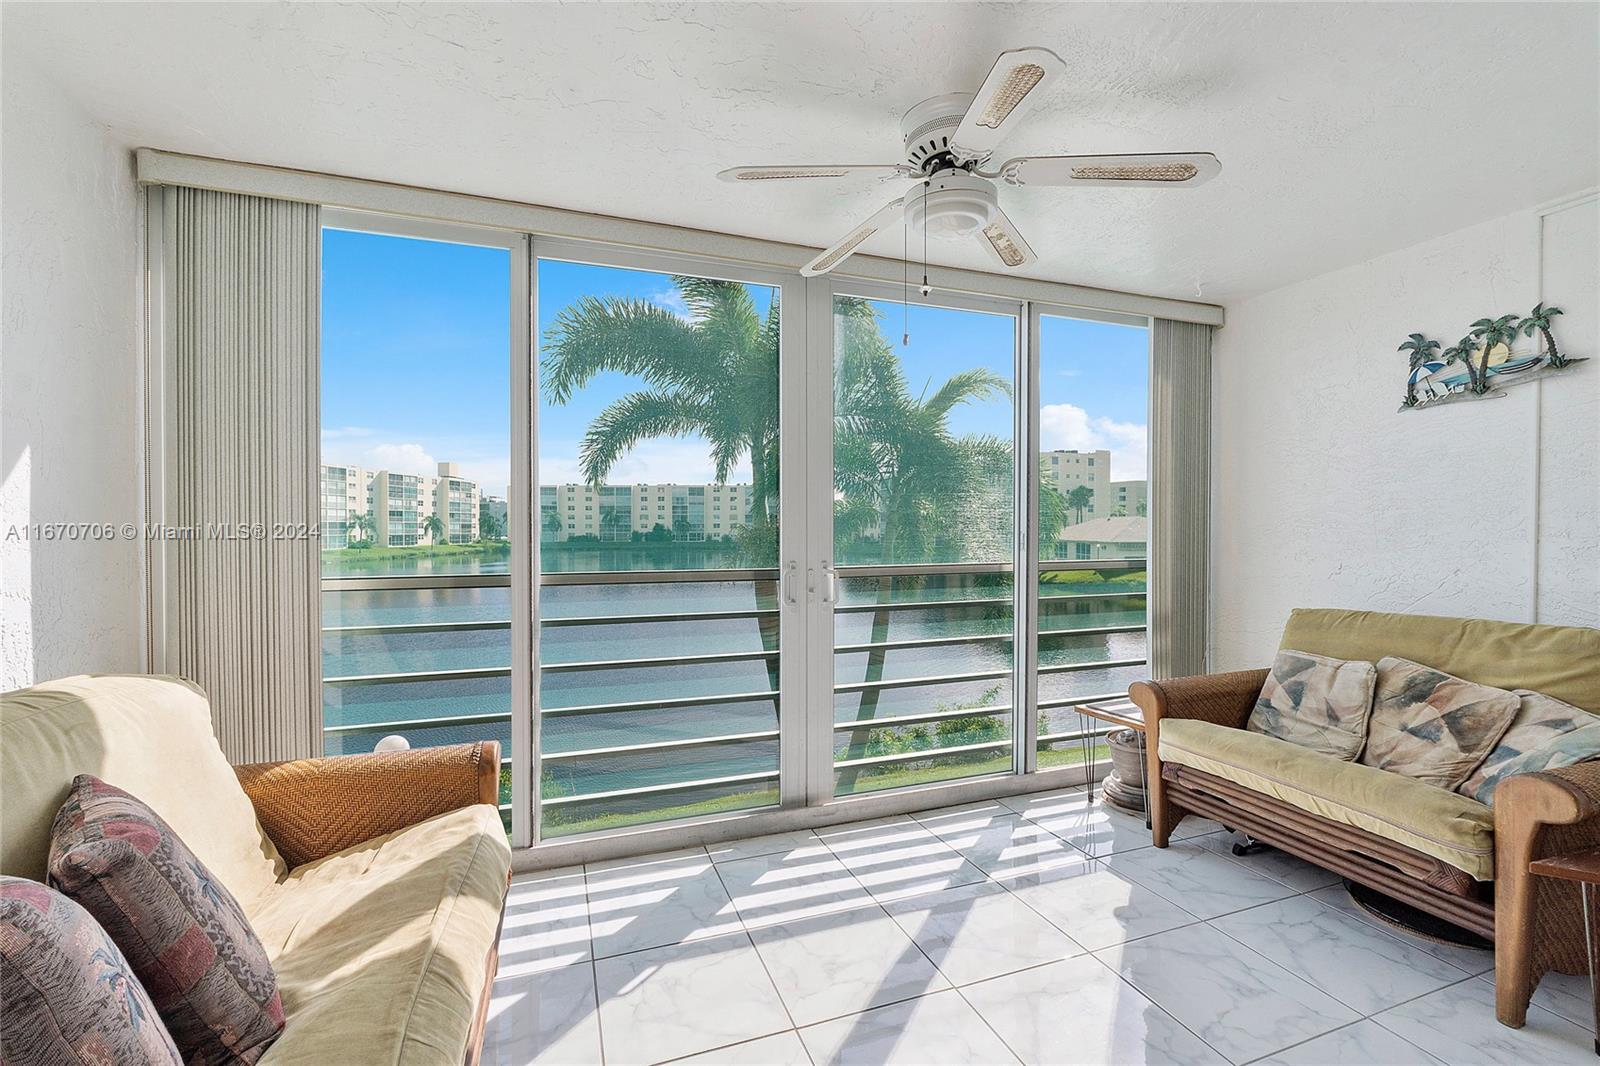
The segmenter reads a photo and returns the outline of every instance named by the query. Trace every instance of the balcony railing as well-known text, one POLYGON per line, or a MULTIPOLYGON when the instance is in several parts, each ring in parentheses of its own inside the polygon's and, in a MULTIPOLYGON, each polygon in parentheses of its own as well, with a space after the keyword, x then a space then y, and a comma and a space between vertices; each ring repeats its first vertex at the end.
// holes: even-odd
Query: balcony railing
MULTIPOLYGON (((777 803, 779 724, 778 572, 771 569, 548 573, 541 578, 541 794, 545 836, 777 803)), ((1011 770, 1015 724, 1011 568, 1004 564, 937 564, 921 566, 842 566, 835 616, 835 786, 841 795, 1011 770)), ((417 746, 496 738, 510 752, 510 584, 505 573, 331 578, 323 580, 325 748, 331 753, 369 751, 382 736, 398 733, 417 746)), ((1143 560, 1047 561, 1040 567, 1038 668, 1040 727, 1035 741, 1041 770, 1080 762, 1078 704, 1123 693, 1145 665, 1143 560)), ((509 771, 502 773, 502 811, 509 812, 509 771)))

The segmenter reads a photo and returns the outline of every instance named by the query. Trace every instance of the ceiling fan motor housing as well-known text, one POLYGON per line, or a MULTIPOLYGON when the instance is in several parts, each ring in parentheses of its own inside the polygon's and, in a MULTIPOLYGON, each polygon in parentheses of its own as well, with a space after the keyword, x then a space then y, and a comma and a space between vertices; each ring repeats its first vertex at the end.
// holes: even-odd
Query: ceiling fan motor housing
POLYGON ((914 186, 905 196, 905 225, 914 232, 925 230, 932 236, 956 236, 970 234, 987 226, 997 212, 997 198, 994 183, 960 169, 949 169, 938 172, 928 179, 926 189, 914 186))
POLYGON ((950 152, 952 139, 974 97, 969 93, 948 93, 927 99, 911 108, 902 118, 901 127, 907 162, 916 169, 925 171, 930 160, 950 152))

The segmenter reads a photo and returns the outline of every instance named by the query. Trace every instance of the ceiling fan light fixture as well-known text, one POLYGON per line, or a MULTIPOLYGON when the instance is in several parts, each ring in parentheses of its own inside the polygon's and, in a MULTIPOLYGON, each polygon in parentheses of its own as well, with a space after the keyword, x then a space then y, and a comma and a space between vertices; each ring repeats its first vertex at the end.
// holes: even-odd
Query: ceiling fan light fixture
POLYGON ((978 125, 992 129, 996 128, 1021 104, 1023 100, 1044 78, 1046 73, 1043 67, 1034 63, 1022 63, 1008 71, 1003 81, 977 120, 978 125))
POLYGON ((1071 177, 1075 180, 1126 180, 1180 182, 1190 181, 1200 173, 1194 164, 1186 162, 1166 163, 1140 164, 1096 164, 1071 167, 1071 177))
POLYGON ((983 236, 988 240, 1003 263, 1009 267, 1017 267, 1024 263, 1025 257, 1007 231, 997 223, 991 223, 983 229, 983 236))

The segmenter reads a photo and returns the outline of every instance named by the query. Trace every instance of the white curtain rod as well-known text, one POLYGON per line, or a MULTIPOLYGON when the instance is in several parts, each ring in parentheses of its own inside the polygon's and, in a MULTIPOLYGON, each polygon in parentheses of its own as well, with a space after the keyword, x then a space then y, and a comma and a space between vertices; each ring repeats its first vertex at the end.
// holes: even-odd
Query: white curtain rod
MULTIPOLYGON (((796 270, 815 255, 814 249, 760 239, 572 211, 472 195, 266 165, 243 163, 142 148, 136 151, 136 177, 142 185, 182 186, 487 227, 510 231, 706 257, 764 267, 796 270)), ((1216 326, 1225 322, 1222 306, 954 268, 939 268, 941 288, 1216 326)), ((842 275, 897 283, 902 275, 900 261, 857 254, 842 275)))

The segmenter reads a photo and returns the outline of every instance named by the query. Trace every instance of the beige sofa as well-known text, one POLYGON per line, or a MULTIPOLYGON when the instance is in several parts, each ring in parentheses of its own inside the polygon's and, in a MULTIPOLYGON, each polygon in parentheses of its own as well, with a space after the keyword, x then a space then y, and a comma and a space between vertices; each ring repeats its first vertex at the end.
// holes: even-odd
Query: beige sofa
POLYGON ((154 808, 241 903, 275 965, 287 1021, 282 1035, 261 1060, 262 1066, 471 1063, 478 1057, 510 867, 510 852, 496 806, 499 750, 494 743, 232 768, 212 733, 209 704, 197 687, 173 677, 98 676, 65 679, 0 696, 0 873, 44 880, 51 821, 76 773, 91 773, 130 792, 154 808))
MULTIPOLYGON (((1129 693, 1145 714, 1152 829, 1155 846, 1166 847, 1176 825, 1188 814, 1203 815, 1488 938, 1495 942, 1497 1015, 1507 1026, 1522 1026, 1531 993, 1545 972, 1586 973, 1582 920, 1575 885, 1529 874, 1530 861, 1600 844, 1600 760, 1507 778, 1495 789, 1493 805, 1364 764, 1342 761, 1245 728, 1268 671, 1262 669, 1135 683, 1129 693)), ((1279 648, 1373 662, 1386 655, 1402 656, 1483 685, 1538 690, 1600 716, 1600 629, 1344 610, 1295 610, 1288 620, 1279 648)))

